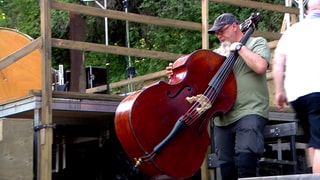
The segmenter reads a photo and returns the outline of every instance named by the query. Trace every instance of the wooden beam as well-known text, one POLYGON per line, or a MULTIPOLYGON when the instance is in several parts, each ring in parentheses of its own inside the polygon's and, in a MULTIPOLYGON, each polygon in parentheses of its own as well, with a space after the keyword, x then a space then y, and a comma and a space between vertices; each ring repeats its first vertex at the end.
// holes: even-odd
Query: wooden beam
MULTIPOLYGON (((178 20, 169 19, 137 14, 133 13, 126 13, 118 11, 112 10, 105 10, 100 8, 90 7, 68 3, 59 2, 53 1, 52 4, 52 8, 60 10, 68 11, 69 10, 74 12, 86 14, 94 16, 106 17, 121 20, 126 20, 140 23, 157 25, 176 28, 186 29, 191 30, 202 31, 203 34, 208 32, 204 32, 203 33, 204 29, 208 29, 208 24, 207 20, 202 20, 202 23, 191 22, 178 20), (205 22, 207 24, 201 24, 205 22)), ((236 5, 241 6, 247 6, 253 8, 258 8, 265 9, 273 11, 286 12, 295 14, 299 12, 297 8, 285 7, 281 5, 276 5, 268 3, 263 3, 252 1, 248 4, 248 0, 241 0, 237 1, 229 0, 220 0, 222 1, 215 0, 211 0, 211 1, 224 3, 236 5), (240 4, 244 2, 246 4, 240 4)), ((268 32, 262 32, 256 31, 252 36, 260 36, 273 40, 278 39, 281 35, 280 33, 268 32)), ((205 42, 205 36, 203 39, 205 42)), ((205 46, 202 48, 206 48, 205 46)))
POLYGON ((42 37, 41 39, 40 37, 35 40, 19 49, 5 57, 4 56, 1 60, 0 58, 0 70, 5 68, 11 64, 17 61, 23 57, 27 55, 36 49, 40 48, 42 45, 42 37))
MULTIPOLYGON (((157 51, 146 50, 142 49, 132 48, 122 47, 109 45, 93 43, 84 42, 68 40, 52 38, 52 46, 55 47, 71 49, 86 51, 90 51, 106 53, 113 54, 124 55, 128 55, 136 57, 143 57, 159 59, 166 60, 175 60, 182 56, 183 54, 172 53, 157 51)), ((279 33, 279 37, 281 36, 279 33)), ((260 34, 255 34, 258 35, 260 34)))
POLYGON ((209 9, 209 5, 208 0, 201 0, 202 20, 202 49, 209 49, 209 38, 208 29, 209 25, 208 18, 209 20, 208 14, 209 10, 207 9, 209 9))
POLYGON ((280 33, 272 32, 268 32, 254 31, 255 32, 251 35, 254 37, 257 37, 258 36, 266 38, 268 40, 278 40, 281 36, 281 34, 280 33))
POLYGON ((249 0, 210 0, 210 1, 219 3, 223 3, 232 5, 244 7, 249 8, 260 9, 272 11, 283 13, 298 14, 299 14, 299 10, 298 8, 290 7, 286 7, 283 5, 279 5, 268 3, 260 2, 249 0))
POLYGON ((276 48, 277 45, 279 40, 275 40, 275 41, 268 42, 268 45, 270 49, 272 49, 276 48))
MULTIPOLYGON (((127 86, 128 84, 137 83, 143 81, 148 81, 152 79, 159 79, 165 77, 166 77, 165 70, 161 71, 142 76, 135 77, 131 79, 128 79, 116 82, 110 83, 109 87, 110 89, 114 88, 118 88, 123 86, 127 86)), ((86 90, 86 93, 94 93, 103 91, 107 90, 107 85, 100 85, 102 86, 97 86, 86 90)), ((266 77, 267 75, 267 80, 271 80, 272 78, 272 72, 270 71, 268 71, 266 77)))
MULTIPOLYGON (((158 79, 166 77, 166 73, 165 70, 160 71, 156 72, 141 76, 136 77, 129 79, 124 80, 112 83, 109 85, 110 89, 115 88, 121 87, 130 84, 146 81, 149 81, 153 79, 158 79)), ((107 85, 102 85, 100 86, 99 86, 92 88, 86 90, 86 93, 92 93, 104 91, 107 89, 107 85)))
MULTIPOLYGON (((103 94, 103 97, 102 94, 93 94, 76 92, 60 91, 53 91, 52 96, 54 98, 62 98, 73 99, 84 100, 82 99, 90 100, 94 100, 113 101, 118 101, 120 102, 124 97, 119 96, 117 95, 103 94)), ((41 96, 41 94, 42 92, 38 90, 30 90, 30 92, 29 94, 33 96, 41 96)))
MULTIPOLYGON (((207 0, 201 0, 201 5, 202 23, 202 49, 209 49, 209 36, 208 32, 209 22, 208 23, 209 1, 207 0)), ((211 179, 208 177, 210 177, 209 173, 208 168, 207 154, 210 153, 210 146, 208 146, 208 150, 201 166, 201 178, 202 180, 211 179)), ((208 124, 208 128, 209 130, 209 126, 208 124)))
POLYGON ((69 3, 68 3, 53 1, 52 4, 52 8, 55 9, 75 12, 81 14, 85 14, 95 16, 106 17, 114 19, 123 20, 127 20, 132 22, 136 22, 140 23, 157 25, 171 27, 181 28, 185 29, 201 31, 202 26, 201 23, 190 22, 186 21, 176 20, 164 18, 149 16, 145 15, 141 15, 134 13, 127 13, 119 11, 111 10, 108 9, 106 10, 99 8, 91 7, 80 5, 69 3))
POLYGON ((52 41, 52 46, 55 47, 63 48, 80 50, 85 51, 90 51, 107 53, 123 55, 128 55, 138 57, 144 57, 160 59, 167 60, 175 60, 181 56, 182 56, 182 54, 170 53, 157 51, 143 50, 144 49, 129 48, 116 46, 101 44, 92 43, 76 41, 69 40, 57 39, 53 38, 52 41))
POLYGON ((45 127, 36 132, 40 136, 40 141, 39 172, 38 171, 39 176, 37 178, 40 180, 52 180, 52 151, 53 135, 53 131, 50 127, 52 124, 52 82, 51 73, 52 55, 51 32, 51 23, 50 25, 51 17, 51 0, 40 0, 41 27, 41 37, 43 40, 43 45, 41 49, 42 59, 42 88, 41 111, 40 125, 42 125, 45 127))
MULTIPOLYGON (((121 20, 126 20, 139 23, 157 25, 175 28, 187 29, 190 30, 203 31, 208 25, 208 21, 206 25, 201 24, 206 22, 200 23, 169 19, 150 16, 136 14, 134 13, 126 13, 118 11, 112 10, 105 10, 100 8, 90 7, 75 4, 60 2, 52 1, 52 8, 60 10, 68 11, 68 10, 79 13, 95 16, 106 17, 121 20)), ((256 31, 252 36, 261 36, 267 39, 274 40, 280 37, 280 33, 262 32, 256 31)), ((262 4, 258 3, 254 3, 258 7, 265 4, 266 7, 278 9, 280 8, 283 12, 282 8, 286 8, 280 5, 276 5, 265 3, 262 4)), ((230 3, 234 3, 239 1, 230 1, 230 3)), ((250 6, 252 2, 250 0, 250 6)), ((239 3, 235 3, 236 6, 239 3)), ((207 33, 206 31, 202 34, 207 33)), ((225 3, 229 2, 228 0, 225 3)))
MULTIPOLYGON (((128 85, 129 84, 135 83, 143 81, 147 81, 153 79, 159 79, 165 77, 166 77, 166 75, 165 70, 161 70, 163 71, 160 71, 145 75, 132 78, 133 79, 128 79, 116 82, 110 83, 109 88, 110 86, 110 89, 128 85)), ((99 86, 92 88, 86 90, 87 93, 92 93, 99 92, 103 91, 107 89, 107 87, 106 85, 102 85, 100 86, 99 86)), ((278 40, 274 41, 272 41, 268 43, 268 44, 271 49, 275 48, 278 42, 278 40)), ((268 71, 267 74, 267 79, 272 79, 272 76, 271 71, 268 71)))

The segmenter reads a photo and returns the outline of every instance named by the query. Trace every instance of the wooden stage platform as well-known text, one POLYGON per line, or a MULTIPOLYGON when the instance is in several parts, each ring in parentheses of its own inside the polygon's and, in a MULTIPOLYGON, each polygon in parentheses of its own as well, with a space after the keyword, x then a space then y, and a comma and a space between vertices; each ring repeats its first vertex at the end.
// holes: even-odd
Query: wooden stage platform
POLYGON ((251 178, 241 178, 238 180, 319 180, 320 178, 320 174, 300 174, 296 175, 292 175, 278 176, 259 177, 251 178))
MULTIPOLYGON (((27 132, 34 141, 35 147, 32 154, 33 158, 33 172, 30 172, 26 177, 38 176, 39 170, 38 164, 39 158, 39 143, 40 129, 45 128, 53 128, 52 165, 53 180, 66 179, 70 178, 72 179, 83 178, 89 175, 95 174, 98 169, 100 174, 95 178, 112 177, 119 177, 119 171, 128 172, 132 170, 119 143, 116 141, 116 137, 114 129, 114 117, 116 109, 118 105, 124 97, 116 95, 102 94, 93 94, 57 91, 53 91, 52 106, 52 124, 47 127, 40 126, 41 112, 41 91, 31 91, 28 95, 0 102, 0 120, 8 122, 13 119, 24 120, 28 120, 32 126, 32 130, 27 132), (78 159, 82 157, 85 159, 78 159)), ((270 120, 273 122, 280 122, 285 123, 292 122, 296 122, 293 112, 285 113, 270 111, 270 120)), ((137 179, 146 178, 137 174, 133 177, 122 174, 124 179, 137 179)), ((4 169, 0 170, 0 174, 6 172, 13 172, 7 176, 13 179, 17 178, 14 172, 4 169)), ((299 179, 304 180, 306 175, 295 175, 291 179, 299 179)), ((21 153, 22 149, 18 151, 7 152, 0 152, 1 153, 12 153, 14 157, 16 153, 21 153)), ((13 123, 13 128, 19 131, 19 126, 13 123)), ((269 177, 258 177, 261 179, 276 180, 269 177)), ((278 179, 284 179, 290 176, 277 176, 278 179)), ((5 137, 1 144, 13 142, 6 142, 5 137)), ((3 162, 7 159, 0 157, 0 161, 3 162)), ((192 180, 199 180, 199 177, 193 177, 192 180)), ((29 152, 23 154, 31 154, 29 152)), ((309 175, 313 180, 313 176, 309 175)))
MULTIPOLYGON (((115 143, 114 118, 116 108, 123 98, 120 96, 104 94, 90 94, 69 92, 53 91, 52 100, 52 124, 46 125, 41 125, 41 91, 31 91, 28 95, 0 102, 0 133, 4 137, 0 139, 0 154, 6 154, 6 156, 0 156, 1 165, 0 168, 0 179, 19 179, 20 176, 25 177, 36 177, 32 179, 37 179, 40 177, 39 172, 42 169, 39 166, 40 156, 39 156, 41 141, 41 129, 48 128, 53 128, 52 163, 52 167, 53 179, 74 179, 89 178, 88 175, 93 174, 100 166, 112 170, 112 161, 100 162, 105 156, 102 151, 105 150, 105 154, 113 155, 110 150, 106 150, 106 146, 115 151, 119 151, 120 145, 115 143), (27 174, 20 174, 12 170, 15 164, 23 165, 19 169, 27 174), (19 137, 20 132, 24 132, 24 136, 29 137, 28 141, 19 137), (8 158, 8 156, 13 157, 27 156, 24 158, 8 158), (95 160, 95 164, 88 163, 90 159, 95 160), (24 147, 21 149, 21 141, 23 141, 24 147)), ((109 172, 108 176, 114 176, 113 172, 109 172)))
MULTIPOLYGON (((53 123, 60 124, 69 124, 74 122, 77 123, 85 121, 86 119, 90 119, 90 121, 99 120, 108 120, 113 121, 114 114, 118 105, 122 101, 123 97, 115 95, 101 94, 93 94, 81 93, 58 91, 53 91, 52 108, 53 114, 53 123)), ((28 95, 0 102, 0 118, 6 117, 9 118, 36 118, 37 114, 38 113, 34 111, 41 109, 41 91, 31 91, 28 95)))

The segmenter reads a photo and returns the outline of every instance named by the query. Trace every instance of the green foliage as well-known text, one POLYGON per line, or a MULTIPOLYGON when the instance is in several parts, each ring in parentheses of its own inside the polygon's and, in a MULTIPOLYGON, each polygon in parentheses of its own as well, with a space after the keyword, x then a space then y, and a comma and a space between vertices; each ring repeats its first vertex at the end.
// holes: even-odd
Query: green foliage
MULTIPOLYGON (((260 14, 262 18, 262 22, 259 23, 257 29, 258 31, 267 32, 279 32, 282 24, 283 17, 283 13, 278 13, 276 12, 259 9, 248 8, 231 5, 227 5, 220 3, 210 3, 209 10, 209 17, 214 17, 209 21, 212 25, 213 23, 215 18, 221 14, 226 12, 234 14, 240 22, 242 22, 246 20, 252 13, 256 13, 256 12, 260 13, 260 14)), ((210 38, 210 42, 213 42, 212 48, 216 48, 218 45, 216 38, 211 36, 210 38)), ((276 0, 272 1, 268 0, 270 1, 267 3, 276 4, 283 3, 282 0, 276 0)), ((267 1, 261 0, 259 1, 262 2, 266 2, 267 1)))
MULTIPOLYGON (((146 34, 142 35, 145 37, 148 48, 154 50, 171 52, 180 53, 189 53, 197 49, 201 48, 201 32, 180 29, 176 28, 162 27, 154 25, 147 26, 146 34)), ((146 14, 150 12, 149 16, 150 15, 159 17, 172 19, 189 21, 196 22, 201 22, 201 1, 178 1, 170 0, 150 1, 144 0, 140 7, 142 12, 146 11, 146 14)))
POLYGON ((69 13, 65 11, 53 10, 51 12, 51 27, 52 37, 56 38, 67 39, 69 35, 69 26, 70 22, 69 13))
MULTIPOLYGON (((129 22, 129 37, 130 47, 134 48, 159 51, 187 54, 196 50, 202 48, 201 40, 201 32, 176 28, 171 28, 154 25, 129 22)), ((126 70, 130 63, 136 70, 138 75, 142 75, 162 70, 166 67, 169 62, 165 60, 136 57, 130 57, 112 54, 107 54, 96 52, 85 52, 86 65, 106 67, 109 69, 110 81, 115 82, 127 78, 126 70)), ((39 1, 31 0, 0 0, 0 27, 6 27, 16 29, 35 38, 40 37, 40 16, 39 1)), ((201 1, 197 0, 182 1, 170 0, 130 0, 129 12, 165 18, 196 22, 201 23, 201 1)), ((262 15, 263 20, 258 27, 258 31, 264 31, 279 32, 282 24, 283 17, 283 13, 277 13, 270 11, 246 8, 219 3, 209 2, 209 23, 211 25, 216 17, 222 13, 230 12, 237 16, 239 21, 243 21, 249 17, 253 12, 258 12, 262 15)), ((106 44, 105 39, 105 18, 82 15, 87 25, 87 34, 86 41, 102 44, 106 44)), ((67 39, 70 37, 69 26, 70 20, 69 13, 64 11, 51 10, 51 19, 52 37, 56 38, 67 39)), ((108 21, 108 44, 118 46, 126 46, 126 26, 125 21, 110 19, 108 21)), ((66 49, 52 48, 52 67, 57 68, 59 64, 63 64, 67 70, 70 66, 70 50, 66 49)), ((124 11, 122 1, 111 1, 108 1, 108 9, 124 11)), ((209 36, 210 48, 215 48, 220 44, 215 36, 209 36)), ((258 0, 262 2, 277 4, 284 4, 283 0, 258 0)), ((70 2, 79 4, 79 0, 60 0, 58 1, 70 2)))
POLYGON ((0 21, 2 21, 6 19, 6 15, 2 10, 2 9, 4 2, 5 1, 1 0, 0 3, 0 21))
MULTIPOLYGON (((201 32, 186 30, 175 28, 164 27, 153 25, 139 25, 139 26, 130 28, 130 40, 132 46, 136 48, 177 53, 187 54, 197 49, 201 48, 201 32)), ((201 22, 201 6, 200 1, 169 1, 165 0, 153 1, 148 1, 144 0, 139 7, 139 11, 143 14, 153 16, 181 20, 197 22, 201 22)), ((142 75, 162 70, 167 66, 169 62, 164 60, 134 57, 134 66, 137 70, 138 75, 142 75)))
POLYGON ((40 10, 39 5, 37 1, 36 2, 27 0, 23 1, 17 0, 4 0, 2 1, 1 2, 1 10, 0 12, 4 13, 6 18, 0 20, 0 27, 6 27, 14 29, 17 29, 22 32, 26 33, 30 36, 34 38, 39 37, 40 33, 40 19, 39 14, 40 16, 40 10))

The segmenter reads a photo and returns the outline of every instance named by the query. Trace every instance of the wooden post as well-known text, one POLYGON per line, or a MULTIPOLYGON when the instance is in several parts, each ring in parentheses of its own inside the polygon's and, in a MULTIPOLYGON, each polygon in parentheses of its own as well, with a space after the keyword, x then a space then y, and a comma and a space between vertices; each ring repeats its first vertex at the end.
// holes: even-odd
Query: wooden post
POLYGON ((41 35, 43 43, 41 50, 42 56, 42 97, 40 127, 40 142, 40 157, 39 161, 40 163, 40 167, 39 171, 40 177, 36 178, 43 180, 52 180, 52 175, 51 171, 52 167, 52 150, 53 132, 51 127, 52 123, 52 90, 51 67, 51 58, 52 54, 51 43, 51 27, 50 23, 51 19, 51 0, 40 0, 41 26, 41 35))
POLYGON ((204 49, 208 49, 209 47, 209 42, 208 25, 209 25, 208 22, 208 8, 209 4, 208 0, 202 0, 201 3, 202 9, 201 7, 202 11, 202 48, 204 49))
MULTIPOLYGON (((208 26, 208 7, 209 3, 208 0, 201 0, 202 18, 202 48, 205 49, 209 49, 208 26)), ((201 179, 204 180, 208 180, 210 179, 209 176, 207 157, 207 155, 206 155, 202 165, 201 168, 201 179)), ((210 149, 208 146, 208 150, 210 149)), ((210 124, 209 122, 208 124, 210 124)))
MULTIPOLYGON (((70 82, 70 91, 76 92, 80 92, 84 93, 86 89, 86 84, 87 78, 86 80, 85 61, 85 52, 80 50, 75 50, 71 49, 70 52, 71 67, 70 82)), ((79 13, 76 13, 71 11, 69 12, 70 22, 70 38, 71 40, 80 41, 85 41, 86 37, 86 25, 84 20, 79 13)))

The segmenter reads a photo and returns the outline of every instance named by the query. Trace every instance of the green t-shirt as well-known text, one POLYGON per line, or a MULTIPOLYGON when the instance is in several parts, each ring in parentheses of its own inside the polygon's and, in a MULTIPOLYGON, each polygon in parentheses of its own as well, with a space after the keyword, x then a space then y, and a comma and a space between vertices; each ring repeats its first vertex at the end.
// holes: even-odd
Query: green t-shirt
MULTIPOLYGON (((268 118, 269 108, 269 96, 266 77, 266 74, 257 74, 247 66, 243 59, 239 56, 234 65, 233 70, 235 76, 237 87, 237 96, 233 105, 231 109, 227 113, 215 118, 214 122, 216 126, 226 126, 238 120, 244 116, 248 115, 253 114, 259 115, 263 117, 268 118)), ((255 37, 257 38, 250 37, 245 45, 254 52, 258 54, 268 61, 268 64, 270 61, 270 50, 266 40, 261 37, 255 37)))

